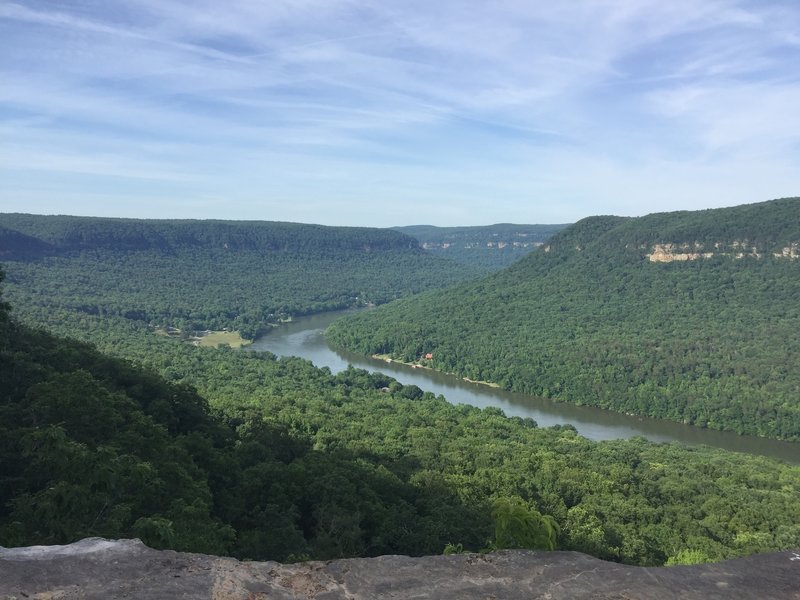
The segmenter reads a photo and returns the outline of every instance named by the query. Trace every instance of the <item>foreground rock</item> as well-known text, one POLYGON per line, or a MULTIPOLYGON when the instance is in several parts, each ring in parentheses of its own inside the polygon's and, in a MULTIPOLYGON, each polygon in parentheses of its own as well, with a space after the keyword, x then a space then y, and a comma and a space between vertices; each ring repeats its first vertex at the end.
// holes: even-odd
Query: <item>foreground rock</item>
POLYGON ((395 556, 284 565, 272 562, 245 562, 204 555, 152 550, 137 540, 114 541, 92 538, 66 546, 42 546, 0 550, 0 600, 33 599, 47 600, 132 598, 137 599, 211 598, 215 600, 298 599, 339 600, 418 599, 499 600, 564 598, 577 599, 745 599, 800 599, 800 555, 793 552, 765 554, 716 564, 686 567, 656 568, 631 567, 603 561, 575 552, 504 551, 487 555, 438 556, 418 558, 395 556))

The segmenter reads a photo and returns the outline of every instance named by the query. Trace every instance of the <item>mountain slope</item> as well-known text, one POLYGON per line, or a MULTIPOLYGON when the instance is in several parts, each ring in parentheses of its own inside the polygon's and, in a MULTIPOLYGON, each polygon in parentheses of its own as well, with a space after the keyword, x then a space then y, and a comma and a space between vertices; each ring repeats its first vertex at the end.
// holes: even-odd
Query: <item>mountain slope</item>
POLYGON ((414 239, 394 231, 363 228, 328 227, 290 223, 217 221, 162 221, 12 214, 0 214, 0 259, 7 265, 8 295, 22 312, 65 310, 76 315, 116 315, 157 325, 189 330, 236 329, 249 339, 270 323, 293 315, 347 307, 356 304, 381 303, 412 293, 459 282, 479 272, 475 269, 427 254, 414 239))
POLYGON ((786 439, 800 440, 800 294, 800 199, 792 198, 726 209, 657 214, 639 218, 595 217, 584 219, 553 237, 546 246, 498 274, 442 291, 429 293, 339 321, 326 333, 332 342, 363 353, 386 353, 408 361, 432 354, 426 365, 473 379, 495 382, 507 389, 715 428, 786 439))

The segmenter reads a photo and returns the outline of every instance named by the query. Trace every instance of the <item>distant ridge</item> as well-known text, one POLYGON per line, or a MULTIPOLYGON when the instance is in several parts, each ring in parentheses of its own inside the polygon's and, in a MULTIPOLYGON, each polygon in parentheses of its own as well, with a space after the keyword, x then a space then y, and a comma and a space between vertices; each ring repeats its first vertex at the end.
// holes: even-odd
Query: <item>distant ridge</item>
POLYGON ((414 238, 393 230, 357 227, 333 227, 282 222, 250 221, 152 220, 18 214, 0 214, 0 260, 7 265, 9 294, 21 315, 33 324, 86 321, 87 316, 119 317, 161 330, 179 330, 184 336, 209 330, 235 330, 246 340, 267 331, 271 325, 298 315, 382 303, 417 292, 453 284, 479 274, 480 270, 428 254, 414 238))
POLYGON ((63 252, 99 249, 126 251, 160 250, 169 251, 184 248, 207 247, 264 252, 287 251, 329 252, 335 250, 378 251, 391 249, 412 250, 419 248, 415 238, 390 230, 360 227, 338 227, 282 222, 258 221, 186 220, 159 220, 37 215, 0 213, 0 256, 16 257, 20 251, 27 255, 36 243, 39 252, 63 252))
POLYGON ((551 236, 565 228, 565 224, 543 225, 501 223, 485 226, 441 227, 426 225, 407 226, 392 228, 416 238, 424 249, 436 255, 452 259, 465 264, 481 267, 488 271, 497 270, 507 266, 529 253, 546 242, 551 236))

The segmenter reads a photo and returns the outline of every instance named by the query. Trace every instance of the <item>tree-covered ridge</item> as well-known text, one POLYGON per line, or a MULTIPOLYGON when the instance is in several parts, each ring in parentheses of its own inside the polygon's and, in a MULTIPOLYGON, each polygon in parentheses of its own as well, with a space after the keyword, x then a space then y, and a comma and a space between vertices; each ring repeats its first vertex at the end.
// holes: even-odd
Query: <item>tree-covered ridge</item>
POLYGON ((381 353, 412 361, 431 353, 430 366, 477 380, 493 381, 510 390, 714 428, 800 441, 800 342, 795 332, 800 330, 800 261, 774 256, 772 251, 800 239, 800 199, 786 199, 749 206, 692 213, 670 213, 633 219, 598 217, 586 219, 554 236, 546 247, 495 275, 439 292, 432 292, 336 322, 328 331, 329 339, 347 348, 369 354, 381 353), (654 264, 646 258, 652 244, 687 240, 708 244, 747 240, 762 250, 760 258, 721 253, 705 260, 654 264))
POLYGON ((199 220, 156 220, 63 216, 47 216, 12 213, 0 214, 0 234, 0 256, 15 258, 17 240, 9 238, 9 233, 21 234, 39 241, 43 250, 52 253, 87 250, 158 250, 164 252, 174 252, 189 248, 217 248, 232 252, 241 251, 300 253, 314 255, 347 251, 365 252, 415 249, 419 246, 414 239, 389 229, 381 229, 358 227, 334 227, 284 222, 199 220))
POLYGON ((277 359, 271 354, 195 347, 152 335, 140 322, 88 314, 80 324, 43 312, 40 322, 102 341, 105 349, 134 363, 107 357, 86 344, 55 338, 9 321, 0 313, 0 545, 62 543, 90 535, 143 538, 150 545, 260 559, 286 559, 440 553, 445 548, 477 549, 528 544, 577 550, 626 563, 656 565, 690 555, 696 560, 711 560, 800 546, 800 468, 761 458, 708 449, 653 444, 641 439, 598 443, 581 438, 570 427, 539 428, 530 420, 504 417, 500 410, 453 405, 382 375, 352 369, 336 375, 296 358, 277 359))
POLYGON ((800 240, 800 227, 797 220, 800 209, 800 197, 782 199, 727 208, 657 213, 637 218, 607 217, 591 217, 584 219, 552 238, 548 244, 551 251, 571 251, 579 248, 604 253, 619 253, 625 251, 644 256, 657 244, 687 245, 709 250, 725 251, 755 248, 761 253, 774 253, 800 240))
POLYGON ((288 223, 205 221, 161 221, 8 214, 0 216, 0 256, 5 257, 9 280, 8 296, 20 307, 40 306, 50 310, 64 309, 73 313, 123 316, 158 326, 170 326, 185 330, 228 329, 240 331, 245 338, 252 338, 272 323, 291 316, 370 303, 380 304, 408 294, 459 282, 477 273, 475 269, 426 254, 414 239, 394 231, 363 228, 329 227, 288 223))
POLYGON ((424 249, 433 254, 492 271, 506 267, 543 244, 554 234, 564 229, 568 225, 530 225, 502 223, 485 226, 443 227, 424 225, 398 227, 393 228, 417 239, 424 249))

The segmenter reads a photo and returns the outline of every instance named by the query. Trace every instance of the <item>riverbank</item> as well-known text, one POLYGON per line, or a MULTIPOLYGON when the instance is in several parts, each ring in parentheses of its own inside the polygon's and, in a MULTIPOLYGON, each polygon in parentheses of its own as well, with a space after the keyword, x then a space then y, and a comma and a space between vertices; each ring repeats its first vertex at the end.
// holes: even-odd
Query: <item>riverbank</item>
MULTIPOLYGON (((458 378, 459 376, 454 373, 441 371, 429 365, 418 361, 416 362, 407 362, 396 359, 387 354, 373 354, 371 358, 384 361, 388 364, 392 364, 393 363, 408 366, 415 369, 423 369, 449 376, 458 378)), ((500 385, 493 382, 479 380, 475 380, 465 377, 460 377, 461 380, 470 383, 486 386, 497 389, 501 389, 500 385)))
POLYGON ((353 311, 338 311, 295 318, 294 322, 272 329, 269 334, 258 339, 245 350, 268 351, 280 356, 298 356, 310 361, 319 367, 328 367, 335 374, 351 366, 389 375, 404 385, 415 385, 436 395, 442 395, 452 404, 467 404, 483 408, 491 406, 499 408, 508 416, 534 419, 541 427, 569 424, 576 428, 580 435, 597 441, 629 438, 640 436, 655 442, 678 442, 692 446, 708 445, 734 451, 767 456, 800 465, 800 443, 784 442, 700 428, 668 421, 626 415, 594 407, 578 405, 506 391, 499 387, 483 384, 476 385, 461 378, 430 368, 412 366, 383 355, 378 358, 353 353, 329 347, 322 333, 330 323, 353 311))

